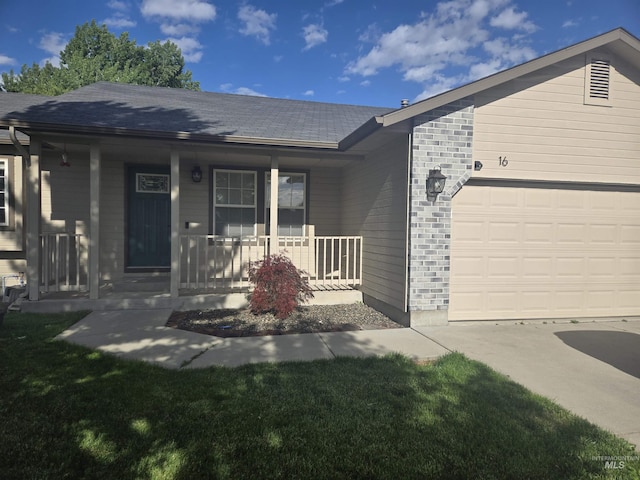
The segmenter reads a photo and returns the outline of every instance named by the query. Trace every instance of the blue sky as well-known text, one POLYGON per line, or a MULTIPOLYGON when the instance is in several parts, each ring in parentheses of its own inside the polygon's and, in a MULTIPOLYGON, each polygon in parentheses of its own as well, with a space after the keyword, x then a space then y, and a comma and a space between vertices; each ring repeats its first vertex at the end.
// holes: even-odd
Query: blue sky
POLYGON ((24 64, 58 62, 58 53, 73 35, 75 26, 94 19, 118 35, 125 31, 139 44, 170 39, 180 47, 195 80, 199 81, 203 90, 340 103, 398 107, 402 98, 416 101, 621 26, 640 38, 640 0, 449 0, 445 1, 365 0, 251 0, 238 2, 218 0, 0 0, 0 71, 17 70, 24 64))

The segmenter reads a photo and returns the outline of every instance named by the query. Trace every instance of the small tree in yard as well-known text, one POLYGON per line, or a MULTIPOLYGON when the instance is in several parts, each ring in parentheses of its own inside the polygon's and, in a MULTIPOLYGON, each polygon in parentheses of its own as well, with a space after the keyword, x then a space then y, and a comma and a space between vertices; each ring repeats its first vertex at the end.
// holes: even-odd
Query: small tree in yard
POLYGON ((277 318, 285 319, 297 308, 299 304, 313 298, 313 294, 307 280, 302 277, 305 273, 294 266, 290 259, 282 254, 273 254, 258 261, 249 263, 249 279, 255 286, 250 300, 251 312, 256 313, 273 312, 277 318))

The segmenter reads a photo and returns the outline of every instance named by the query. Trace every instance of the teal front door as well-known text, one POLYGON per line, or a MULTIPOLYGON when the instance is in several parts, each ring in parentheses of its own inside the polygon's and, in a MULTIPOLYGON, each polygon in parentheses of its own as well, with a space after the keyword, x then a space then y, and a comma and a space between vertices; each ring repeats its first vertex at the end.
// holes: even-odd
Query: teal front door
POLYGON ((133 166, 128 168, 128 190, 127 223, 128 229, 127 268, 132 269, 168 269, 170 265, 170 172, 168 167, 148 166, 133 166))

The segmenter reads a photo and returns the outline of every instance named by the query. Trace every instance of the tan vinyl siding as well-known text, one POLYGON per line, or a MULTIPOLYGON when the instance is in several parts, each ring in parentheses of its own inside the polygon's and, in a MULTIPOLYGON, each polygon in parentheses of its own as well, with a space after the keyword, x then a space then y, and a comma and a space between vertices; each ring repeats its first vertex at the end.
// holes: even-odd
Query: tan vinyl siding
POLYGON ((363 249, 363 279, 362 292, 394 307, 401 311, 405 311, 406 258, 407 144, 407 137, 401 137, 397 141, 391 142, 361 162, 356 162, 345 169, 342 186, 342 232, 346 235, 362 235, 364 244, 363 249))
POLYGON ((315 226, 315 234, 320 236, 341 235, 341 225, 342 205, 340 200, 342 183, 340 170, 336 169, 315 168, 310 171, 309 191, 309 214, 308 223, 315 226))
POLYGON ((41 229, 42 233, 70 233, 87 234, 89 219, 89 177, 88 158, 83 153, 70 156, 71 167, 60 167, 60 157, 54 153, 50 153, 43 158, 42 165, 41 190, 42 220, 41 229))
POLYGON ((484 168, 473 173, 474 178, 495 178, 635 184, 640 183, 640 115, 640 71, 612 57, 610 75, 610 99, 606 105, 585 105, 585 56, 579 56, 476 95, 474 126, 474 160, 482 161, 484 168), (500 166, 498 157, 507 158, 507 166, 500 166))

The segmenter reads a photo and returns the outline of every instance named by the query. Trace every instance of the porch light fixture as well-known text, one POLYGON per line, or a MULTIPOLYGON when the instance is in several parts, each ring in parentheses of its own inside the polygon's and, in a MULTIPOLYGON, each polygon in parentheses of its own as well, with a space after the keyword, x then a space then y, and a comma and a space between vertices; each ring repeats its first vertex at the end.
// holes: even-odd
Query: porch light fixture
POLYGON ((70 167, 70 165, 67 152, 66 151, 66 143, 64 146, 63 152, 61 156, 61 159, 60 166, 66 167, 70 167))
POLYGON ((200 183, 202 179, 202 171, 199 166, 194 166, 191 173, 192 179, 193 183, 200 183))
POLYGON ((427 191, 427 200, 434 202, 439 194, 443 192, 446 180, 447 177, 441 173, 441 169, 440 166, 437 166, 433 169, 429 170, 429 175, 427 179, 426 185, 427 191))

